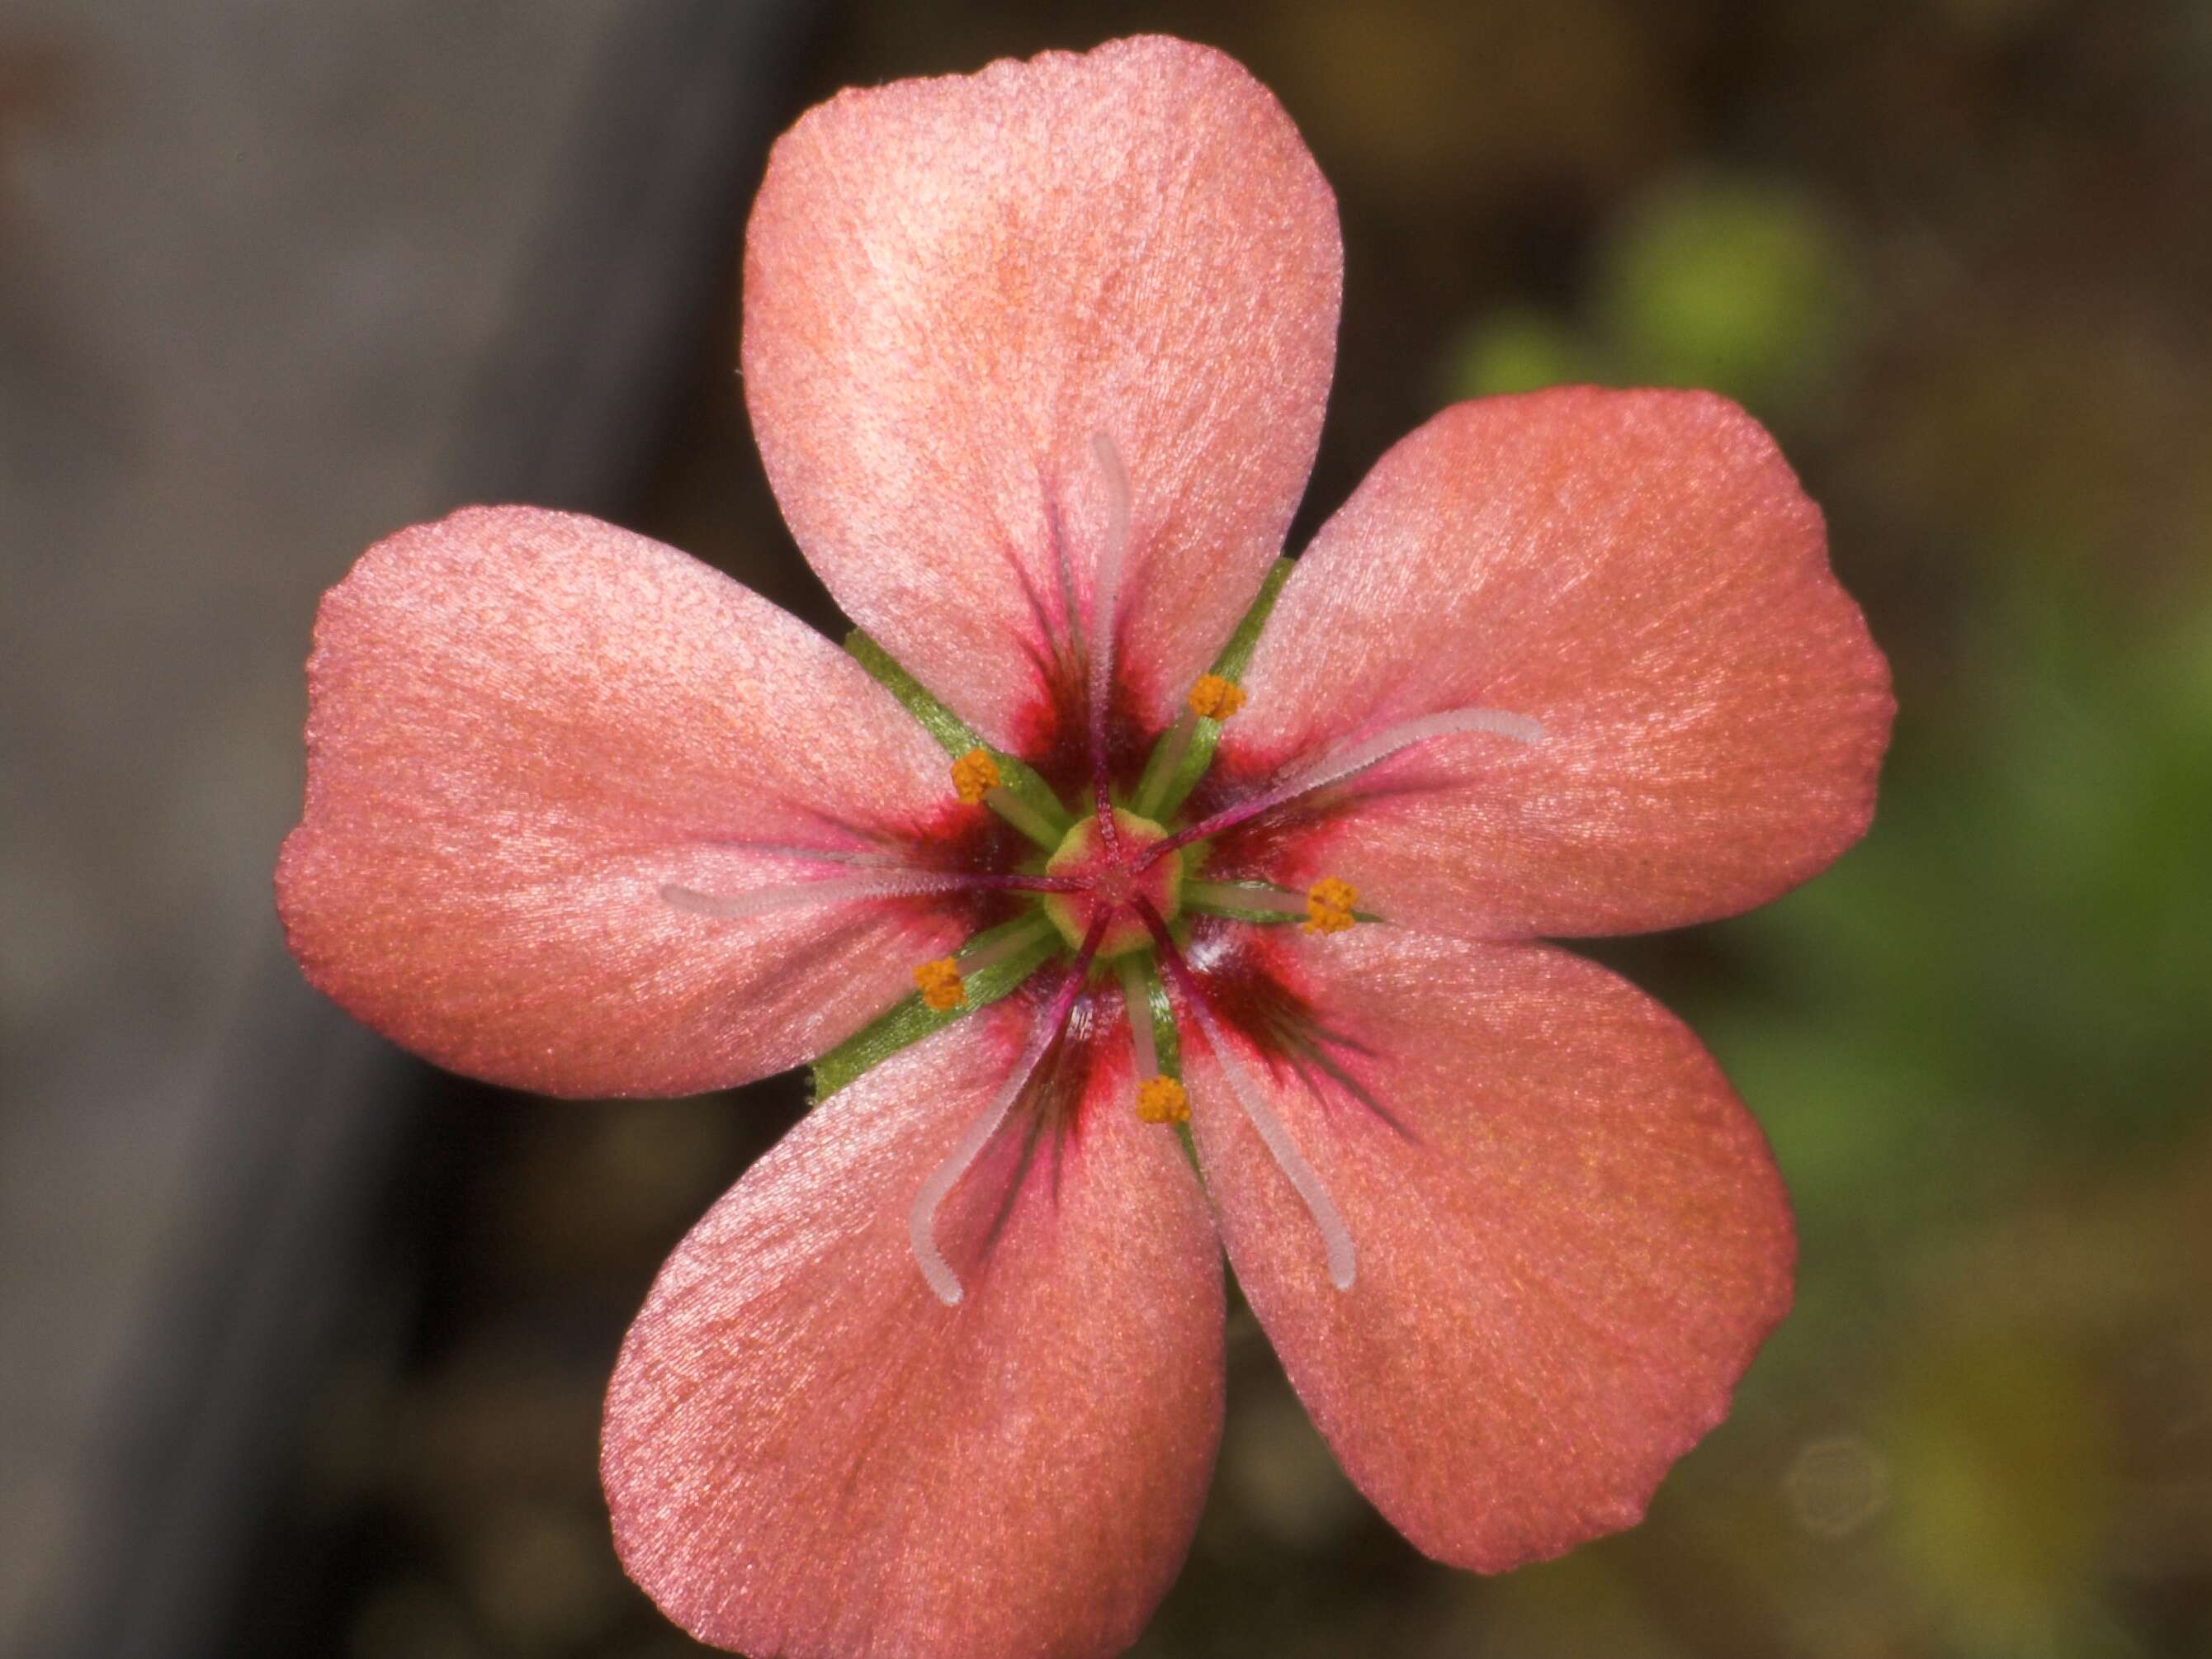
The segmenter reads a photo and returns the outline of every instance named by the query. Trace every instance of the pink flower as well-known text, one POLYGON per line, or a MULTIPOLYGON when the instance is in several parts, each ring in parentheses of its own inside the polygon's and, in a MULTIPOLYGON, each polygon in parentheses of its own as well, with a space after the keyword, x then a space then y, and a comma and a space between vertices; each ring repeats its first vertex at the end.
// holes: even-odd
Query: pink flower
POLYGON ((779 143, 747 237, 744 383, 769 476, 801 549, 861 629, 851 655, 687 556, 593 520, 525 508, 474 509, 379 544, 323 604, 312 661, 307 805, 277 872, 290 944, 313 981, 377 1030, 449 1067, 559 1095, 665 1094, 729 1086, 813 1059, 827 1098, 678 1248, 627 1340, 607 1400, 603 1471, 624 1565, 671 1615, 705 1640, 766 1655, 1105 1655, 1133 1640, 1178 1567, 1200 1512, 1223 1412, 1224 1247, 1299 1393, 1355 1481, 1421 1550, 1496 1571, 1635 1522, 1665 1469, 1725 1414, 1732 1386, 1790 1301, 1794 1242, 1785 1195, 1759 1132, 1692 1035, 1615 975, 1539 939, 1680 926, 1763 902, 1823 868, 1866 828, 1891 711, 1885 664, 1826 566, 1821 520, 1762 430, 1717 397, 1579 388, 1450 408, 1391 450, 1292 568, 1276 557, 1313 459, 1334 359, 1341 261, 1333 198, 1285 113, 1237 64, 1206 48, 1149 38, 837 97, 779 143))

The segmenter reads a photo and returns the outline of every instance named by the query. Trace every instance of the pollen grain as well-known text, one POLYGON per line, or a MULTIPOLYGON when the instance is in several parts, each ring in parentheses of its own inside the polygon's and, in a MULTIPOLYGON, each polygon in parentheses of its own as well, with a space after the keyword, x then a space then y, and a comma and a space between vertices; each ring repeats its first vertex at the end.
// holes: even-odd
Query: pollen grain
POLYGON ((1187 1092, 1176 1079, 1163 1075, 1156 1075, 1144 1080, 1139 1086, 1136 1099, 1137 1115, 1145 1122, 1157 1124, 1186 1122, 1190 1115, 1187 1092))
POLYGON ((1200 676, 1194 684, 1188 696, 1188 705, 1193 713, 1201 717, 1224 722, 1244 707, 1247 695, 1240 686, 1221 676, 1207 673, 1200 676))
POLYGON ((999 769, 991 754, 979 746, 969 751, 953 763, 951 771, 953 783, 959 799, 968 805, 981 805, 992 790, 1000 787, 1002 781, 999 769))
POLYGON ((923 963, 913 970, 913 976, 927 1006, 934 1012, 948 1012, 963 1005, 966 1000, 963 984, 956 963, 951 957, 923 963))
POLYGON ((1309 933, 1334 933, 1351 927, 1357 920, 1354 911, 1358 895, 1352 884, 1334 878, 1325 878, 1308 890, 1308 919, 1300 926, 1309 933))

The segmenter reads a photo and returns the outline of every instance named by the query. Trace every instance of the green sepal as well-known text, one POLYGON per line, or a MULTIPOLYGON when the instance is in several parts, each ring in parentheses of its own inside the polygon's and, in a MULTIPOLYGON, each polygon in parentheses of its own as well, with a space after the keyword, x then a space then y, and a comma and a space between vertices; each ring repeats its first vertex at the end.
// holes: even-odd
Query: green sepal
MULTIPOLYGON (((1047 926, 1033 945, 993 963, 962 980, 966 1000, 951 1010, 931 1010, 918 993, 906 998, 813 1062, 813 1102, 817 1105, 907 1047, 1011 994, 1063 945, 1056 931, 1047 926)), ((976 935, 965 949, 990 945, 1017 931, 1037 928, 1039 918, 1030 913, 976 935)))
POLYGON ((845 649, 908 711, 941 747, 956 759, 980 748, 993 757, 1003 785, 1023 803, 1063 834, 1073 822, 1060 801, 1039 775, 1025 763, 988 744, 918 681, 872 638, 856 628, 847 635, 845 649))
MULTIPOLYGON (((1224 647, 1209 672, 1220 678, 1239 684, 1283 586, 1293 568, 1293 561, 1279 557, 1268 571, 1254 601, 1224 647)), ((1208 770, 1224 723, 1198 717, 1188 744, 1154 815, 1164 821, 1179 807, 1208 770)), ((1156 769, 1165 762, 1173 727, 1157 742, 1135 793, 1138 799, 1151 799, 1156 769)))

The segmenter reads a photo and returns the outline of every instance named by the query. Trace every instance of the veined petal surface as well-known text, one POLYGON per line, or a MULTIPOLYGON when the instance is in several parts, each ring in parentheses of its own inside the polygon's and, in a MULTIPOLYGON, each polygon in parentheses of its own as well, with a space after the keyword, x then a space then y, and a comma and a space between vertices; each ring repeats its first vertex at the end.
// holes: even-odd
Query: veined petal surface
POLYGON ((1133 1642, 1188 1550, 1218 1444, 1223 1389, 1223 1274, 1200 1191, 1173 1137, 1141 1123, 1125 1106, 1085 1111, 1067 1135, 1012 1121, 939 1210, 936 1238, 966 1289, 958 1306, 940 1304, 919 1272, 906 1227, 915 1195, 1012 1064, 1030 1012, 1018 997, 908 1049, 827 1101, 780 1143, 709 1212, 666 1264, 625 1344, 608 1397, 602 1466, 619 1551, 631 1576, 696 1637, 748 1653, 829 1659, 1104 1659, 1133 1642))
POLYGON ((1256 788, 1275 774, 1420 715, 1480 707, 1535 719, 1546 735, 1534 745, 1476 732, 1424 742, 1346 782, 1319 807, 1313 833, 1284 838, 1285 879, 1326 872, 1352 881, 1373 910, 1401 924, 1475 938, 1620 933, 1720 917, 1769 900, 1823 868, 1865 831, 1893 710, 1886 663, 1827 565, 1822 519, 1765 432, 1732 403, 1706 393, 1578 388, 1464 403, 1439 415, 1389 451, 1297 564, 1245 678, 1250 705, 1225 732, 1219 756, 1231 787, 1256 788))
POLYGON ((1066 693, 1080 684, 1079 634, 1111 513, 1093 434, 1110 441, 1128 477, 1129 535, 1122 575, 1117 703, 1157 728, 1249 605, 1279 545, 1311 466, 1333 368, 1342 259, 1333 195, 1275 99, 1233 60, 1207 48, 1152 36, 990 66, 979 74, 848 91, 811 112, 776 145, 747 234, 742 358, 746 395, 769 478, 799 545, 846 611, 989 740, 1038 758, 1066 724, 1066 693))
POLYGON ((1358 1251, 1358 1276, 1346 1291, 1332 1286, 1313 1219, 1256 1135, 1203 1043, 1186 1051, 1197 1146, 1238 1281, 1308 1407, 1350 1475, 1393 1524, 1432 1558, 1480 1571, 1502 1571, 1636 1522, 1665 1470, 1725 1415, 1733 1386, 1790 1300, 1795 1239, 1786 1198, 1761 1133, 1696 1039, 1658 1005, 1605 969, 1547 945, 1483 945, 1364 926, 1322 942, 1279 932, 1255 942, 1261 972, 1311 1005, 1309 1053, 1279 1042, 1246 1053, 1245 1066, 1334 1200, 1358 1251))
POLYGON ((793 907, 735 921, 683 912, 662 897, 664 885, 724 895, 807 879, 854 881, 906 857, 921 825, 957 815, 939 750, 857 664, 789 615, 693 558, 590 518, 528 508, 473 508, 380 542, 322 602, 310 663, 307 807, 277 867, 278 902, 292 949, 313 981, 362 1021, 441 1065, 498 1082, 562 1095, 676 1094, 732 1085, 810 1059, 911 988, 907 970, 960 937, 957 907, 904 897, 793 907))

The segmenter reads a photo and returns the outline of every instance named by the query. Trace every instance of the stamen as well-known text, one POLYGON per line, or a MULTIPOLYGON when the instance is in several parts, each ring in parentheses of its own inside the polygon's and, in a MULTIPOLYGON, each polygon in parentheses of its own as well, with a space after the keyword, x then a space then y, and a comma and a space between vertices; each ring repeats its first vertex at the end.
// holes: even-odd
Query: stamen
POLYGON ((1162 1073, 1148 976, 1135 955, 1124 955, 1115 963, 1124 998, 1139 1081, 1135 1104, 1140 1121, 1151 1123, 1178 1123, 1188 1121, 1188 1097, 1179 1081, 1162 1073))
POLYGON ((959 969, 953 957, 945 957, 927 962, 914 968, 913 977, 927 1006, 935 1012, 946 1012, 961 1006, 967 1000, 959 969))
POLYGON ((1140 782, 1136 811, 1142 816, 1156 817, 1188 752, 1200 718, 1223 723, 1241 710, 1247 700, 1247 693, 1233 681, 1210 672, 1199 677, 1188 696, 1186 710, 1178 717, 1147 766, 1140 782))
POLYGON ((1140 1083, 1136 1097, 1136 1110, 1140 1121, 1157 1124, 1188 1122, 1190 1115, 1187 1093, 1179 1081, 1157 1073, 1140 1083))
POLYGON ((1247 701, 1247 694, 1239 685, 1220 676, 1206 672, 1197 678, 1188 696, 1188 707, 1194 714, 1218 721, 1225 721, 1240 711, 1247 701))
POLYGON ((1106 732, 1116 638, 1120 590, 1130 526, 1130 489, 1126 468, 1111 439, 1102 431, 1091 434, 1091 445, 1105 486, 1107 514, 1105 536, 1094 567, 1090 619, 1089 685, 1089 740, 1097 812, 1106 829, 1109 848, 1118 842, 1112 824, 1106 732))
POLYGON ((1188 1003, 1219 1068, 1250 1123, 1312 1218, 1322 1235, 1331 1282, 1340 1291, 1351 1289, 1356 1273, 1356 1252, 1347 1228, 1318 1176, 1301 1153, 1281 1121, 1231 1048, 1226 1036, 1163 921, 1146 900, 1136 902, 1154 939, 1163 963, 1188 1003))
POLYGON ((963 1285, 935 1243, 934 1225, 937 1211, 997 1131, 1064 1027, 1088 975, 1104 924, 1103 917, 1093 923, 1073 966, 1045 1012, 1036 1022, 1012 1071, 983 1112, 972 1121, 950 1152, 925 1181, 909 1212, 909 1241, 920 1270, 933 1292, 947 1306, 956 1306, 963 1299, 963 1285))
POLYGON ((676 884, 664 884, 659 890, 660 897, 672 908, 687 914, 720 919, 743 919, 787 908, 872 899, 908 897, 975 890, 1067 891, 1081 886, 1079 882, 1046 875, 903 872, 874 876, 770 884, 733 894, 712 894, 676 884))
POLYGON ((1285 780, 1146 849, 1145 862, 1151 861, 1179 847, 1209 838, 1297 798, 1347 778, 1420 743, 1461 733, 1484 732, 1531 745, 1544 740, 1544 728, 1532 718, 1504 711, 1466 708, 1413 718, 1333 751, 1285 780))
POLYGON ((954 762, 951 769, 953 784, 959 800, 967 805, 981 805, 989 793, 1001 786, 1002 779, 994 757, 984 749, 978 747, 969 750, 954 762))
POLYGON ((1308 890, 1308 918, 1302 925, 1302 930, 1310 933, 1334 933, 1349 928, 1358 921, 1354 912, 1358 893, 1351 884, 1335 878, 1325 878, 1308 890))

